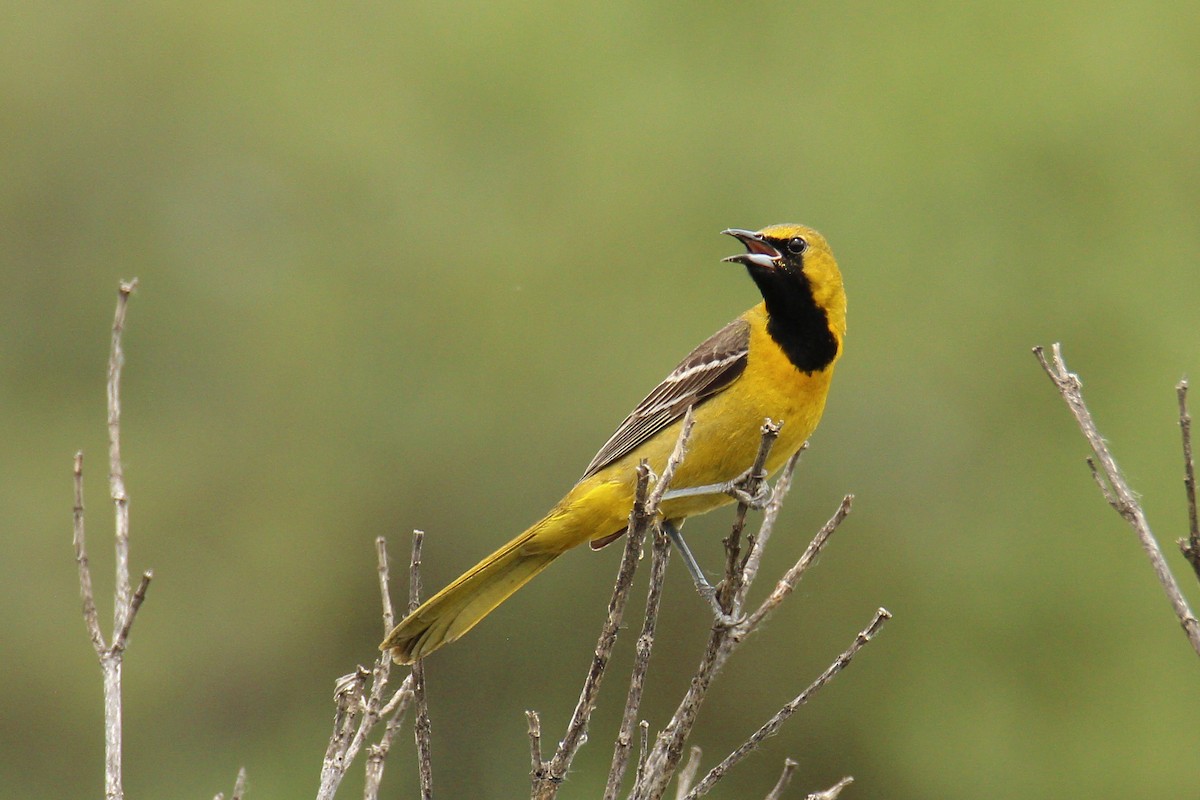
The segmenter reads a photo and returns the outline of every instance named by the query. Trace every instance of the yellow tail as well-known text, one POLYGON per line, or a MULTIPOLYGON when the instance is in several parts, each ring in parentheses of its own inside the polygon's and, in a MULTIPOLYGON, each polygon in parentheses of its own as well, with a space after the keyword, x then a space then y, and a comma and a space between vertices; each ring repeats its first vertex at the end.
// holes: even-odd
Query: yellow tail
POLYGON ((396 663, 408 664, 459 638, 562 554, 562 550, 548 551, 536 545, 538 525, 503 546, 425 602, 392 630, 380 646, 381 650, 390 650, 396 663))

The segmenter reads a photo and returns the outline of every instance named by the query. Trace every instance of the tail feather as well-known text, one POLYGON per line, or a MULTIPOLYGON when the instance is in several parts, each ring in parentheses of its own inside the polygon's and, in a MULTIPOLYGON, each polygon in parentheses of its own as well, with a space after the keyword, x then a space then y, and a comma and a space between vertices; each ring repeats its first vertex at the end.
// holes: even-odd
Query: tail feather
POLYGON ((396 663, 408 664, 461 637, 504 601, 544 569, 561 554, 529 547, 532 530, 515 539, 485 559, 424 603, 395 627, 380 646, 380 650, 390 650, 396 663))

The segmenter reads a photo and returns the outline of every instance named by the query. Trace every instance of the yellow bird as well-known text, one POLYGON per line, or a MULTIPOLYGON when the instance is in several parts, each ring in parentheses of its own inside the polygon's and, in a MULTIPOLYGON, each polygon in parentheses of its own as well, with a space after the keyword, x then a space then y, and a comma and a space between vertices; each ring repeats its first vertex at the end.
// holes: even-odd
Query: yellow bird
POLYGON ((409 663, 460 637, 563 553, 587 542, 596 550, 622 536, 635 493, 636 467, 644 459, 660 475, 674 446, 688 408, 694 408, 694 426, 687 453, 659 509, 666 528, 681 550, 699 588, 708 586, 677 533, 684 519, 733 502, 742 479, 756 457, 764 418, 785 422, 767 461, 768 472, 774 472, 804 444, 819 423, 846 329, 846 301, 841 274, 826 240, 812 228, 788 223, 753 231, 734 229, 723 231, 741 241, 747 251, 723 260, 744 264, 764 299, 693 350, 629 415, 591 461, 580 480, 540 521, 473 567, 402 620, 379 646, 400 663, 409 663))

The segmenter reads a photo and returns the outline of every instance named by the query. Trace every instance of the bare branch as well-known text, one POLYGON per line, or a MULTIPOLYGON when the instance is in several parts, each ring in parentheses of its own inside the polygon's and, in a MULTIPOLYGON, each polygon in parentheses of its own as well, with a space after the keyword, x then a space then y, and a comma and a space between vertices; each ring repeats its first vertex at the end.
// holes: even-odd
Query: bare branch
POLYGON ((638 723, 639 735, 639 755, 637 769, 637 776, 636 780, 640 782, 644 775, 647 763, 649 748, 649 724, 647 720, 643 720, 638 723))
POLYGON ((531 763, 530 777, 531 781, 531 792, 536 793, 545 778, 545 763, 542 758, 540 717, 535 710, 527 710, 528 733, 530 741, 531 763))
POLYGON ((385 632, 390 631, 394 623, 394 610, 390 594, 390 570, 385 537, 379 535, 376 539, 377 561, 377 570, 380 590, 382 609, 382 618, 385 632))
MULTIPOLYGON (((413 698, 411 673, 388 704, 381 712, 381 716, 390 714, 379 742, 368 747, 365 771, 364 796, 365 800, 377 800, 383 776, 386 759, 395 736, 401 726, 409 701, 413 698)), ((384 653, 385 660, 391 657, 384 653)))
MULTIPOLYGON (((246 774, 245 767, 239 768, 239 770, 235 779, 235 783, 232 795, 230 796, 230 800, 243 800, 245 794, 246 774)), ((218 793, 213 800, 224 800, 225 796, 224 793, 218 793)))
POLYGON ((843 789, 854 781, 853 776, 846 776, 833 786, 826 790, 808 794, 805 800, 837 800, 843 789))
POLYGON ((128 497, 125 489, 120 452, 120 380, 124 357, 121 344, 128 298, 138 283, 134 280, 120 284, 113 326, 106 387, 109 443, 110 491, 115 507, 115 542, 116 558, 112 642, 108 645, 100 628, 89 561, 86 553, 83 494, 83 453, 78 451, 74 458, 73 540, 78 571, 85 624, 101 666, 103 682, 105 726, 105 793, 107 800, 123 800, 122 759, 122 661, 133 620, 144 599, 151 573, 144 575, 136 595, 131 593, 129 578, 129 530, 128 497))
POLYGON ((1081 384, 1078 376, 1068 370, 1062 358, 1061 345, 1057 343, 1052 346, 1053 364, 1049 363, 1041 347, 1034 347, 1034 354, 1068 406, 1084 436, 1088 441, 1096 457, 1099 468, 1113 490, 1105 499, 1124 518, 1134 531, 1194 650, 1200 655, 1200 624, 1187 603, 1151 531, 1140 504, 1125 480, 1083 400, 1081 384))
POLYGON ((671 454, 658 481, 646 501, 647 506, 651 514, 656 514, 664 494, 670 486, 675 472, 686 456, 688 444, 690 440, 695 422, 694 417, 694 407, 689 407, 683 419, 680 431, 671 454))
POLYGON ((825 546, 852 509, 853 495, 846 495, 832 517, 826 523, 815 536, 797 562, 784 575, 770 594, 754 613, 750 615, 744 624, 748 630, 754 630, 773 611, 777 608, 794 589, 807 570, 816 560, 825 546))
POLYGON ((241 766, 235 779, 235 784, 231 800, 243 800, 245 793, 245 789, 247 777, 245 768, 241 766))
MULTIPOLYGON (((413 674, 408 675, 399 687, 385 703, 392 662, 389 653, 380 653, 370 671, 360 666, 354 672, 339 679, 335 688, 335 716, 333 729, 323 763, 317 800, 332 800, 347 772, 373 730, 382 718, 388 718, 379 742, 368 747, 365 768, 364 796, 369 799, 377 797, 384 770, 385 760, 409 704, 415 694, 413 674)), ((390 595, 390 566, 385 540, 380 536, 376 540, 377 570, 381 592, 382 616, 386 628, 394 616, 390 595)))
POLYGON ((134 592, 130 600, 129 608, 122 627, 115 635, 111 649, 115 652, 123 652, 126 646, 129 633, 137 613, 145 599, 146 592, 153 577, 152 570, 146 570, 142 576, 138 587, 134 592))
MULTIPOLYGON (((414 695, 416 701, 417 713, 414 732, 418 754, 418 771, 420 782, 422 800, 432 800, 431 721, 429 715, 426 695, 423 659, 416 659, 413 664, 411 671, 414 695)), ((421 552, 424 533, 414 529, 410 570, 409 613, 413 613, 420 604, 421 587, 421 552)), ((390 660, 389 654, 385 653, 382 658, 390 660)))
POLYGON ((551 759, 546 765, 544 778, 531 795, 539 800, 549 800, 557 795, 558 786, 564 778, 576 753, 586 737, 586 729, 595 706, 600 685, 607 668, 623 616, 624 609, 637 564, 642 542, 647 528, 654 520, 648 509, 649 469, 644 461, 638 466, 635 502, 630 515, 628 533, 613 593, 608 606, 608 615, 601 631, 587 676, 565 734, 551 759))
POLYGON ((635 659, 624 711, 615 746, 604 796, 605 800, 616 800, 624 776, 632 743, 632 731, 639 710, 654 640, 667 564, 669 560, 671 545, 669 538, 660 528, 656 530, 644 621, 635 649, 635 659))
POLYGON ((677 779, 677 785, 676 800, 684 800, 691 787, 699 768, 702 751, 699 746, 691 746, 688 760, 679 772, 677 779))
POLYGON ((661 498, 670 485, 676 470, 686 454, 687 444, 694 425, 694 416, 690 408, 684 417, 675 446, 653 491, 649 490, 650 467, 643 461, 638 467, 635 500, 629 517, 626 545, 609 605, 609 612, 600 634, 592 663, 566 733, 545 769, 545 778, 532 794, 537 798, 552 798, 556 796, 558 786, 564 778, 576 753, 586 737, 587 725, 594 710, 600 685, 607 668, 621 623, 646 532, 656 519, 661 498))
POLYGON ((81 589, 83 615, 88 632, 97 656, 103 658, 107 645, 100 627, 94 594, 88 558, 86 553, 83 489, 83 453, 80 451, 75 454, 73 472, 74 476, 75 498, 73 518, 73 539, 81 589))
POLYGON ((121 341, 124 329, 128 299, 137 285, 137 279, 120 284, 116 311, 113 324, 107 386, 108 409, 109 463, 110 494, 115 506, 116 522, 116 578, 114 618, 114 631, 125 628, 125 619, 130 607, 129 550, 129 524, 128 497, 124 482, 120 450, 120 382, 124 359, 121 341))
POLYGON ((790 758, 786 758, 782 772, 776 784, 768 794, 764 800, 781 800, 783 793, 789 785, 798 766, 798 762, 790 758))
POLYGON ((857 635, 853 643, 807 688, 784 706, 742 744, 710 771, 687 795, 687 800, 694 800, 704 795, 735 765, 760 746, 765 739, 772 735, 803 705, 819 690, 845 668, 859 651, 876 635, 881 627, 892 616, 886 609, 880 608, 869 625, 857 635))
POLYGON ((1184 484, 1189 517, 1189 535, 1186 540, 1180 539, 1179 545, 1183 554, 1192 566, 1199 580, 1200 578, 1200 519, 1198 521, 1195 470, 1191 439, 1191 419, 1187 405, 1188 382, 1184 379, 1177 386, 1182 444, 1185 468, 1184 484))
POLYGON ((790 490, 795 472, 801 456, 808 446, 806 441, 797 452, 790 458, 781 471, 773 489, 771 499, 764 511, 764 516, 757 535, 753 537, 751 545, 741 569, 742 574, 741 587, 735 598, 735 608, 739 609, 743 607, 749 588, 757 576, 764 550, 782 507, 783 500, 790 490))
POLYGON ((1089 456, 1085 460, 1089 468, 1092 477, 1107 503, 1114 508, 1118 507, 1119 501, 1114 494, 1110 484, 1104 475, 1101 474, 1097 468, 1094 458, 1089 456))
MULTIPOLYGON (((735 597, 744 596, 745 571, 746 561, 739 562, 740 542, 750 505, 741 500, 737 505, 734 521, 730 533, 724 540, 726 555, 726 577, 717 594, 718 603, 726 612, 735 615, 741 610, 734 605, 735 597)), ((764 466, 773 446, 778 437, 783 424, 766 419, 760 430, 760 445, 755 459, 748 473, 744 489, 747 495, 756 495, 762 488, 768 476, 764 466)), ((756 549, 751 541, 751 551, 756 549)))
MULTIPOLYGON (((787 573, 764 603, 750 616, 730 626, 719 621, 714 624, 704 653, 685 694, 668 723, 658 736, 650 755, 645 781, 639 781, 631 796, 637 800, 656 800, 662 796, 682 755, 684 743, 690 735, 699 711, 714 679, 732 653, 788 595, 849 512, 852 496, 847 496, 833 517, 817 535, 797 564, 787 573)), ((763 519, 767 537, 760 527, 759 542, 768 537, 776 517, 768 516, 763 519)), ((726 564, 729 569, 738 570, 739 564, 726 564)), ((743 569, 742 586, 749 586, 743 569)), ((726 584, 732 580, 727 569, 726 584)), ((752 560, 747 557, 745 566, 749 566, 752 560)))

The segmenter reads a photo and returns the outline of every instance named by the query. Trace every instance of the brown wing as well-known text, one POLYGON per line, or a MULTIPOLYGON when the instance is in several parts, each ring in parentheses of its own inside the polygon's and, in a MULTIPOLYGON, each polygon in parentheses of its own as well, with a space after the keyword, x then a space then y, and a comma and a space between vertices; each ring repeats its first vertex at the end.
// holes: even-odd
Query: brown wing
POLYGON ((724 327, 692 351, 629 415, 591 461, 581 480, 585 479, 628 454, 659 432, 684 416, 688 409, 724 389, 743 373, 747 362, 750 325, 740 317, 724 327))

